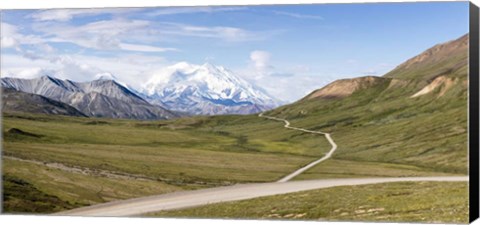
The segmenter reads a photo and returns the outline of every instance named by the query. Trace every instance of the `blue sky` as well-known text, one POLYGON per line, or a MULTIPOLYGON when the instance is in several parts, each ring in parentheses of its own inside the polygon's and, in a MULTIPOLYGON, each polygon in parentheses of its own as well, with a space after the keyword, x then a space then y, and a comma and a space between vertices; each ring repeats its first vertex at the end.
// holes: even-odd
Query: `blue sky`
POLYGON ((421 3, 320 4, 312 5, 200 7, 74 9, 64 10, 19 10, 1 11, 2 76, 9 76, 30 78, 47 74, 66 79, 81 81, 91 80, 102 74, 112 74, 120 80, 138 89, 152 76, 163 67, 182 61, 197 64, 208 62, 229 68, 244 78, 267 90, 271 95, 286 101, 294 101, 334 80, 367 75, 382 75, 409 58, 436 44, 455 39, 468 32, 468 2, 427 2, 421 3))

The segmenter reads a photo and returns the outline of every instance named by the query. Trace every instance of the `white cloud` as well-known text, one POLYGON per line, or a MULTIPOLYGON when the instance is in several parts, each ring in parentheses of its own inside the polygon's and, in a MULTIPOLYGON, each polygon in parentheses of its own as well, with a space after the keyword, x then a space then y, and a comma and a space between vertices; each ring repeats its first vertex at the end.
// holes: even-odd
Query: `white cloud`
POLYGON ((47 74, 47 73, 51 72, 51 69, 58 69, 58 66, 54 65, 52 68, 52 64, 49 60, 43 59, 33 60, 19 55, 13 54, 2 54, 2 59, 0 69, 1 67, 1 73, 2 77, 5 76, 23 78, 32 78, 47 74))
POLYGON ((308 94, 315 90, 320 88, 329 83, 335 79, 334 77, 327 77, 308 74, 294 74, 286 72, 285 73, 286 76, 279 76, 275 73, 257 77, 257 79, 252 80, 250 75, 245 73, 244 71, 240 73, 246 79, 258 86, 263 88, 271 95, 278 99, 288 102, 288 103, 296 101, 304 97, 308 94))
MULTIPOLYGON (((155 71, 168 65, 169 64, 163 57, 153 56, 146 56, 138 54, 127 54, 125 55, 119 55, 115 57, 104 57, 82 56, 73 57, 77 61, 89 65, 96 68, 100 68, 102 72, 107 72, 112 74, 118 78, 118 80, 128 84, 135 88, 139 88, 149 79, 151 71, 155 71)), ((91 79, 95 79, 93 76, 91 79)))
POLYGON ((3 23, 0 23, 0 28, 1 32, 0 33, 0 37, 1 47, 4 48, 11 48, 16 46, 17 44, 16 38, 14 37, 18 35, 17 32, 17 28, 11 24, 5 23, 1 22, 3 23))
POLYGON ((263 72, 267 69, 271 67, 270 64, 271 53, 265 51, 255 50, 250 53, 250 59, 253 64, 253 65, 258 72, 263 72))
MULTIPOLYGON (((169 39, 174 40, 180 36, 211 38, 218 39, 229 42, 237 42, 257 40, 261 40, 280 31, 269 31, 255 32, 236 27, 218 26, 209 27, 205 26, 196 26, 184 24, 159 22, 143 20, 133 20, 113 19, 97 21, 81 25, 72 25, 68 23, 59 23, 54 21, 46 22, 35 22, 30 25, 35 34, 22 34, 17 27, 11 24, 2 23, 2 34, 1 38, 2 48, 15 48, 24 44, 36 45, 50 43, 71 43, 86 48, 101 50, 120 50, 140 52, 155 52, 180 51, 174 47, 156 46, 160 39, 169 39)), ((71 15, 68 10, 52 10, 55 14, 59 18, 63 18, 58 15, 71 15)), ((77 13, 89 14, 94 12, 86 10, 82 10, 77 13)), ((50 10, 40 12, 46 13, 52 11, 50 10)), ((42 19, 48 20, 48 16, 42 19)), ((33 14, 38 16, 44 14, 33 14)))
POLYGON ((51 72, 49 71, 39 67, 33 67, 31 68, 14 68, 4 71, 2 69, 2 76, 14 77, 18 78, 29 79, 35 78, 40 76, 49 74, 51 72))
POLYGON ((93 16, 102 14, 119 15, 127 15, 130 13, 141 11, 150 11, 143 14, 153 17, 157 16, 168 15, 184 14, 199 13, 208 13, 223 12, 238 11, 247 9, 247 7, 217 7, 199 6, 197 7, 166 7, 154 8, 154 10, 150 10, 153 8, 111 8, 77 9, 55 9, 39 10, 33 13, 28 15, 27 17, 35 20, 36 21, 51 21, 66 22, 71 20, 77 17, 82 17, 93 16))
POLYGON ((321 20, 325 19, 323 17, 316 15, 299 14, 295 13, 280 11, 274 11, 272 12, 278 15, 282 15, 299 19, 308 19, 321 20))
POLYGON ((309 66, 302 64, 296 64, 290 65, 283 63, 276 64, 271 60, 272 54, 266 51, 257 50, 251 52, 249 58, 249 65, 245 68, 236 70, 242 77, 258 86, 263 88, 271 95, 278 99, 288 102, 293 102, 298 100, 315 90, 320 88, 336 79, 335 76, 320 75, 316 73, 312 73, 309 66))
POLYGON ((206 27, 208 26, 195 26, 186 24, 174 23, 161 23, 158 29, 160 34, 172 35, 187 36, 197 37, 212 38, 221 39, 225 41, 236 42, 247 41, 262 40, 277 32, 270 31, 264 32, 259 32, 251 31, 236 27, 216 26, 206 27))
POLYGON ((17 44, 15 40, 11 37, 1 37, 0 41, 1 45, 1 48, 8 48, 15 47, 17 44))
POLYGON ((61 9, 59 10, 43 10, 33 14, 29 16, 32 18, 38 21, 67 21, 71 19, 76 15, 87 14, 87 15, 91 14, 95 14, 93 13, 97 12, 89 9, 75 9, 71 10, 67 9, 61 9))
POLYGON ((14 25, 7 23, 1 22, 0 24, 1 32, 1 36, 12 36, 16 34, 17 33, 17 29, 14 25))
POLYGON ((177 49, 173 48, 163 48, 145 45, 130 44, 124 43, 120 43, 119 46, 121 49, 125 50, 143 52, 158 52, 173 51, 177 51, 177 49))
POLYGON ((173 48, 166 48, 150 45, 141 44, 125 43, 124 40, 132 39, 130 34, 144 32, 149 29, 151 24, 149 21, 141 20, 134 20, 130 21, 122 20, 102 20, 79 26, 75 26, 62 24, 42 23, 33 25, 33 29, 44 34, 49 38, 45 38, 44 42, 65 42, 72 43, 87 48, 102 50, 122 50, 144 52, 154 52, 177 51, 173 48))
POLYGON ((34 25, 33 28, 39 32, 42 32, 51 37, 47 41, 58 42, 69 42, 74 43, 80 46, 89 48, 107 50, 119 49, 120 40, 120 36, 129 32, 144 28, 150 23, 147 21, 125 21, 104 20, 90 23, 80 26, 61 25, 48 23, 46 24, 34 25))
POLYGON ((29 59, 25 55, 9 54, 2 55, 1 75, 6 76, 22 78, 32 78, 44 75, 51 75, 63 79, 70 79, 76 81, 89 81, 95 79, 104 74, 111 74, 118 78, 118 81, 126 83, 135 88, 139 88, 149 77, 150 72, 160 69, 167 65, 164 58, 156 56, 146 56, 138 54, 132 54, 118 55, 114 57, 103 57, 79 55, 63 55, 47 54, 29 55, 29 59))
POLYGON ((269 76, 273 73, 279 74, 283 72, 273 71, 273 67, 270 62, 271 54, 266 51, 257 50, 250 52, 247 67, 237 70, 245 79, 255 82, 262 79, 267 76, 269 76))
POLYGON ((18 28, 14 25, 7 23, 2 22, 0 23, 0 27, 1 33, 0 31, 1 47, 4 48, 16 48, 21 44, 25 44, 36 45, 44 43, 43 39, 36 35, 25 35, 20 33, 18 28))
POLYGON ((22 78, 32 78, 47 75, 55 76, 64 79, 80 80, 80 81, 92 79, 97 73, 101 73, 103 71, 96 67, 86 64, 71 57, 63 55, 59 56, 37 56, 37 55, 26 57, 25 55, 21 56, 10 54, 2 55, 2 76, 6 76, 22 78))
POLYGON ((75 17, 90 16, 102 14, 123 14, 132 12, 137 11, 143 9, 133 8, 129 9, 119 8, 109 8, 107 9, 63 9, 41 10, 27 16, 37 21, 56 21, 65 22, 70 20, 75 17))
POLYGON ((167 8, 161 8, 151 12, 147 13, 148 16, 153 16, 153 17, 157 16, 168 15, 182 14, 201 13, 205 13, 224 12, 235 11, 244 10, 247 8, 245 7, 169 7, 167 8))

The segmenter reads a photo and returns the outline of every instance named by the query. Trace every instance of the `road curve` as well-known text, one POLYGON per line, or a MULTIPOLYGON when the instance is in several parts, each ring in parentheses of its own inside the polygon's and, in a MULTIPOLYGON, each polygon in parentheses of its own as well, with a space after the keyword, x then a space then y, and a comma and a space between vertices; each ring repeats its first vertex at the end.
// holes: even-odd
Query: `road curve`
POLYGON ((249 199, 265 196, 290 193, 302 191, 340 186, 345 186, 371 184, 393 182, 438 181, 451 182, 468 181, 468 176, 461 176, 457 177, 407 177, 385 178, 353 178, 331 179, 281 182, 246 184, 239 184, 231 186, 188 191, 183 191, 147 197, 117 201, 80 208, 56 213, 56 215, 81 216, 133 216, 166 210, 172 210, 193 207, 215 203, 249 199))
POLYGON ((328 153, 326 155, 319 159, 310 163, 277 181, 278 182, 286 182, 297 176, 307 170, 321 162, 331 157, 331 156, 337 148, 336 144, 331 137, 329 133, 322 132, 318 131, 314 131, 301 128, 293 127, 290 126, 290 122, 287 120, 279 118, 269 116, 265 116, 264 117, 263 112, 258 115, 260 117, 278 121, 281 121, 285 123, 284 127, 288 129, 298 130, 304 132, 318 134, 324 135, 332 147, 328 153))

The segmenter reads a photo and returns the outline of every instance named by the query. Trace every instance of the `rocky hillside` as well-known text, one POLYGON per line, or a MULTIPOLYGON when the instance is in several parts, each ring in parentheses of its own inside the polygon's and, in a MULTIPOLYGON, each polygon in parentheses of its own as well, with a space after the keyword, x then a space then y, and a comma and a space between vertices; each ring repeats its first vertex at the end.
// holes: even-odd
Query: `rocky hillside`
POLYGON ((152 105, 125 87, 114 81, 101 79, 88 82, 76 82, 68 80, 63 80, 48 76, 41 76, 43 77, 32 79, 2 78, 1 83, 2 87, 8 88, 27 93, 39 95, 57 101, 65 103, 75 108, 87 116, 100 117, 118 118, 141 119, 145 120, 156 119, 167 119, 177 117, 175 114, 159 106, 152 105))
POLYGON ((86 115, 79 111, 75 108, 67 104, 44 97, 44 96, 33 94, 17 91, 13 89, 7 88, 2 88, 2 112, 17 112, 38 113, 56 115, 78 116, 85 117, 86 115))

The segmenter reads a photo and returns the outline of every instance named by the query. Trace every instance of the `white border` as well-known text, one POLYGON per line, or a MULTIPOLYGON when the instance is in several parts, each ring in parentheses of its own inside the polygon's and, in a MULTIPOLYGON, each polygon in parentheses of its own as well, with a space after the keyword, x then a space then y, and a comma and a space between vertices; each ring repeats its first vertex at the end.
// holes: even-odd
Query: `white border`
MULTIPOLYGON (((0 3, 0 10, 7 9, 39 9, 62 8, 93 8, 116 7, 144 7, 167 6, 196 6, 219 5, 262 5, 285 4, 303 4, 326 3, 364 3, 387 2, 429 2, 425 0, 386 0, 382 1, 376 0, 242 0, 244 1, 236 0, 204 0, 200 1, 188 0, 162 1, 144 0, 82 0, 78 1, 58 0, 2 0, 0 3)), ((381 225, 402 224, 400 223, 376 223, 342 222, 288 221, 248 220, 230 220, 208 219, 174 219, 152 218, 124 218, 102 217, 71 217, 49 216, 28 216, 0 215, 0 224, 15 224, 46 225, 63 224, 74 225, 97 224, 113 224, 117 225, 136 224, 148 225, 169 224, 178 225, 182 224, 219 225, 223 225, 227 223, 230 225, 296 225, 319 224, 344 225, 359 225, 368 224, 381 225)), ((480 0, 471 0, 478 6, 480 6, 480 0)), ((480 225, 480 220, 476 220, 473 224, 480 225)), ((437 2, 449 1, 447 0, 434 0, 437 2)))

